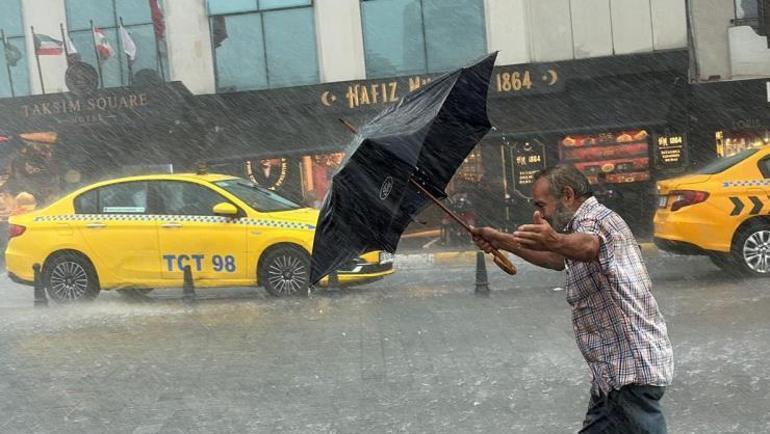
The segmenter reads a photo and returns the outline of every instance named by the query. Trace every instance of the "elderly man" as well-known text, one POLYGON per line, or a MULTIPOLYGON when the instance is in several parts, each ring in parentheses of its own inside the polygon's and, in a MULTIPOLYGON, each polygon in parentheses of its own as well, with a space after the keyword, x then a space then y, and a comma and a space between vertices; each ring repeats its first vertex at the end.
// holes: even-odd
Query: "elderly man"
POLYGON ((572 321, 577 343, 593 375, 589 405, 581 432, 644 433, 665 433, 667 426, 659 403, 665 388, 673 378, 673 357, 665 323, 651 292, 651 284, 638 244, 628 226, 616 213, 602 205, 592 195, 590 185, 584 175, 572 166, 560 165, 538 172, 533 189, 535 212, 532 224, 524 225, 511 235, 491 228, 474 228, 474 241, 488 253, 492 247, 507 250, 536 265, 556 270, 566 270, 566 297, 572 311, 572 321))

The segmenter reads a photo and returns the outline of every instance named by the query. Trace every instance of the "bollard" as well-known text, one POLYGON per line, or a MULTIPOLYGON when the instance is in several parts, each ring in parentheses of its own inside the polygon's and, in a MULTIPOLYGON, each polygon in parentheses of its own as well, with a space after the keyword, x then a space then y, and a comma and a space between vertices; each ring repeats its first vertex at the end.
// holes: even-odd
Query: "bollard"
POLYGON ((41 268, 40 264, 33 264, 34 286, 34 306, 39 307, 43 307, 48 305, 48 301, 46 296, 42 278, 41 268))
POLYGON ((188 265, 183 268, 183 300, 188 303, 194 302, 196 298, 196 295, 194 287, 194 283, 192 275, 191 267, 188 265))
POLYGON ((489 288, 486 268, 485 261, 485 255, 483 251, 477 252, 476 271, 475 294, 489 294, 489 288))

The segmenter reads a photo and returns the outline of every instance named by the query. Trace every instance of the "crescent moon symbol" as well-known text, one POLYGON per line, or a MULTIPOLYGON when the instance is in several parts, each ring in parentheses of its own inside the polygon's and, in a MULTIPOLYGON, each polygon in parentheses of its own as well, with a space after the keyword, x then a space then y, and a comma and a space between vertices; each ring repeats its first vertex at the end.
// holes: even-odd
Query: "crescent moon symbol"
POLYGON ((548 72, 549 73, 551 77, 551 81, 549 82, 549 86, 551 86, 555 84, 558 80, 558 74, 555 70, 551 69, 549 69, 548 72))
POLYGON ((330 106, 332 102, 336 101, 336 97, 328 91, 324 91, 321 95, 321 100, 322 104, 326 106, 330 106))

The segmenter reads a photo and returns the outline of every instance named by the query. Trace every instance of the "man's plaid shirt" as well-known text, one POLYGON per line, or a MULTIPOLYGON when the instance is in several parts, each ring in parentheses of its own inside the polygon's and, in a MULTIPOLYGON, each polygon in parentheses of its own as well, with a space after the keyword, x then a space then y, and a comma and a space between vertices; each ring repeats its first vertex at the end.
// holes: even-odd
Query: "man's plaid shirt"
POLYGON ((588 233, 599 237, 601 246, 598 261, 586 262, 566 260, 566 296, 572 310, 572 321, 578 345, 593 374, 593 384, 605 393, 628 384, 665 386, 671 383, 673 375, 673 355, 665 323, 651 292, 651 282, 635 238, 623 219, 591 197, 582 204, 567 227, 567 232, 588 233))

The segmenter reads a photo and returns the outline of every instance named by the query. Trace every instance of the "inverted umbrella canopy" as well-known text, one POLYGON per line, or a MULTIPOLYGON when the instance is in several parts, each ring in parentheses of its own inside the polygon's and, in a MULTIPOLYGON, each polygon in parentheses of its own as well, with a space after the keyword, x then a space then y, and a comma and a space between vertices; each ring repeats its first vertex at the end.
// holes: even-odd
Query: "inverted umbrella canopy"
POLYGON ((401 235, 411 220, 429 204, 428 195, 415 185, 415 181, 430 194, 443 198, 447 196, 444 190, 465 158, 491 128, 486 109, 487 92, 497 52, 472 65, 441 76, 387 108, 360 129, 333 179, 324 201, 315 233, 311 266, 311 282, 316 283, 344 263, 368 251, 383 250, 394 253, 401 235))

